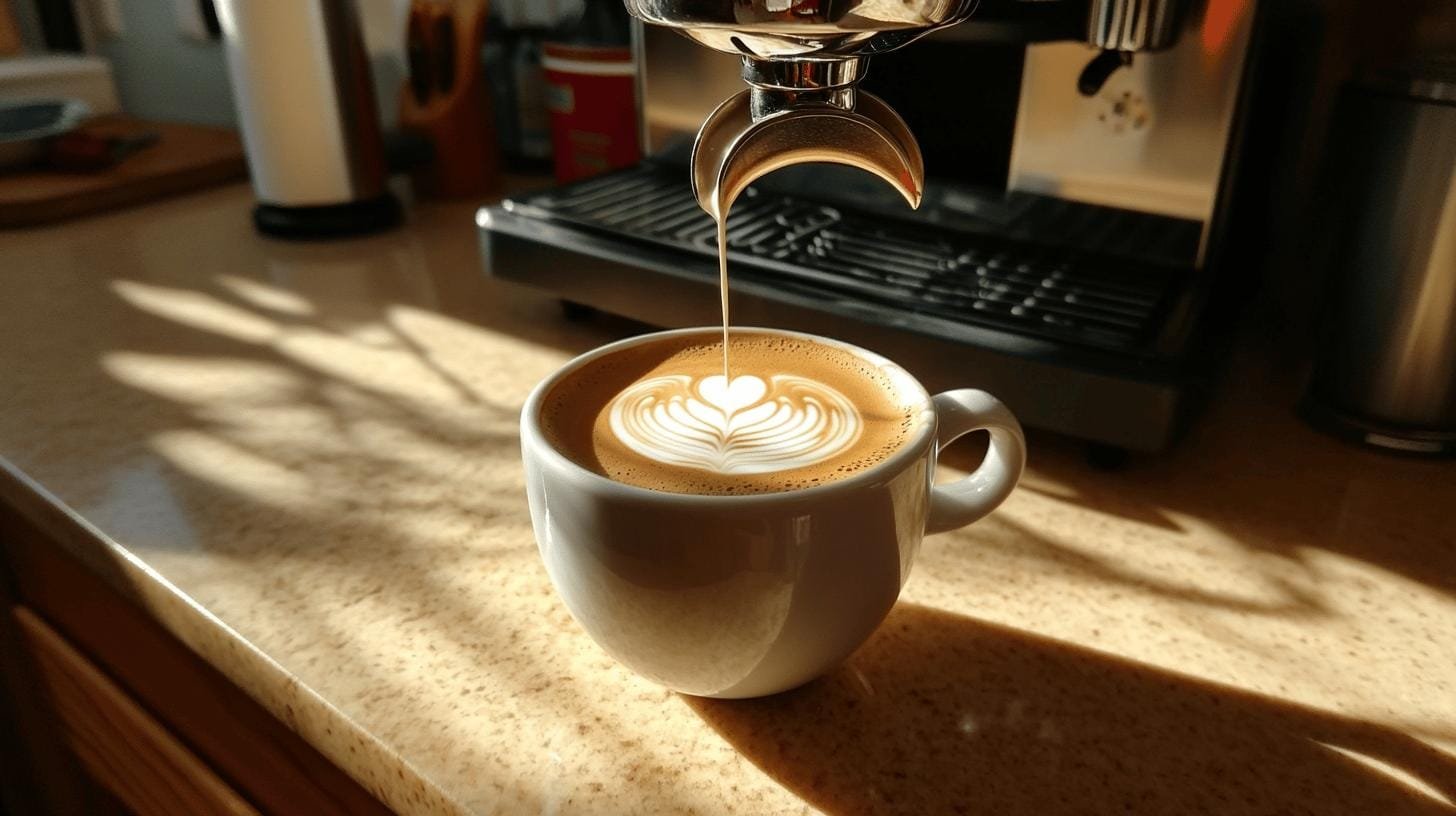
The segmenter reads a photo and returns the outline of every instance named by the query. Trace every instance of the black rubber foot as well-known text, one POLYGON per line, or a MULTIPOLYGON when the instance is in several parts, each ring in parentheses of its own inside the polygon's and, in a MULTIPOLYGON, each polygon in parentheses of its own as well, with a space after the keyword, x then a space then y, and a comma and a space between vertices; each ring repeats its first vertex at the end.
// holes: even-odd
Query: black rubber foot
POLYGON ((1099 443, 1089 443, 1086 453, 1087 463, 1096 470, 1105 471, 1117 471, 1126 467, 1130 459, 1130 454, 1128 450, 1117 446, 1099 443))
POLYGON ((570 322, 583 322, 589 320, 598 314, 598 310, 591 306, 568 300, 561 300, 560 304, 563 316, 570 322))
POLYGON ((377 233, 397 226, 402 221, 402 208, 397 198, 390 192, 376 198, 334 205, 291 207, 260 203, 254 208, 253 216, 256 229, 270 236, 296 240, 309 240, 339 238, 377 233))
POLYGON ((1358 443, 1391 453, 1413 456, 1432 457, 1456 457, 1456 431, 1437 431, 1399 427, 1377 422, 1343 412, 1314 397, 1306 397, 1299 406, 1300 416, 1312 426, 1326 433, 1346 441, 1358 443))

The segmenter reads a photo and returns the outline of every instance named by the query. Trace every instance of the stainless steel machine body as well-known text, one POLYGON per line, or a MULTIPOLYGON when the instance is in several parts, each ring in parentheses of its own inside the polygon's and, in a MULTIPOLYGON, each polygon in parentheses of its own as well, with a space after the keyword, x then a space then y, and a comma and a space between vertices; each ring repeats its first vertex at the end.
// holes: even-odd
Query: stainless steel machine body
POLYGON ((1330 239, 1322 264, 1330 270, 1323 335, 1304 411, 1319 425, 1348 438, 1385 449, 1413 453, 1456 455, 1456 60, 1411 74, 1367 78, 1347 88, 1335 124, 1335 140, 1327 163, 1330 239))
POLYGON ((691 188, 690 146, 721 99, 748 94, 732 124, 745 132, 763 121, 804 112, 834 115, 874 96, 906 123, 910 138, 890 142, 924 154, 921 206, 873 176, 816 165, 786 167, 749 184, 728 218, 734 324, 783 326, 840 337, 899 359, 933 389, 973 383, 995 391, 1029 424, 1125 449, 1160 450, 1178 436, 1207 381, 1213 352, 1213 304, 1236 289, 1240 271, 1224 264, 1234 178, 1248 117, 1243 116, 1261 5, 1241 2, 1237 15, 1209 15, 1207 0, 1040 0, 805 2, 766 0, 629 0, 628 8, 647 21, 636 33, 644 145, 651 157, 637 168, 567 188, 514 198, 478 214, 488 273, 553 292, 564 300, 664 326, 711 325, 719 320, 714 230, 691 188), (1113 66, 1089 96, 1082 78, 1099 61, 1113 66), (850 79, 855 93, 836 99, 832 92, 850 79), (754 111, 754 93, 777 103, 754 111))

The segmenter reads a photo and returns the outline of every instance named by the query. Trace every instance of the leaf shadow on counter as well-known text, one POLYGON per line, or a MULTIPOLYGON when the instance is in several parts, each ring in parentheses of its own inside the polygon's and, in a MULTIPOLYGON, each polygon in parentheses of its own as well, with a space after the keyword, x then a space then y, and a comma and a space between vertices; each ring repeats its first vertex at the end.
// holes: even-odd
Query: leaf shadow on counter
MULTIPOLYGON (((1456 541, 1442 531, 1456 528, 1456 501, 1452 501, 1456 472, 1449 463, 1396 458, 1356 449, 1316 433, 1278 404, 1256 404, 1247 395, 1228 397, 1187 438, 1165 454, 1134 459, 1119 471, 1099 471, 1086 463, 1083 442, 1037 431, 1028 431, 1029 469, 1010 501, 1033 499, 1078 510, 1087 523, 1116 522, 1119 530, 1139 530, 1166 544, 1214 536, 1252 557, 1275 557, 1285 567, 1277 571, 1250 560, 1281 602, 1256 606, 1224 591, 1192 592, 1180 584, 1135 570, 1025 530, 1015 537, 1017 549, 1031 542, 1035 556, 1088 576, 1202 606, 1284 615, 1320 615, 1329 611, 1320 593, 1322 570, 1315 562, 1318 552, 1364 562, 1456 598, 1456 541)), ((980 462, 982 445, 958 443, 941 460, 953 468, 971 472, 980 462)), ((992 517, 1010 523, 1004 513, 992 517)))
MULTIPOLYGON (((472 232, 449 242, 381 238, 324 246, 216 237, 224 251, 199 253, 146 227, 135 251, 82 239, 72 248, 97 274, 53 275, 42 284, 17 286, 7 325, 0 326, 0 366, 16 399, 6 402, 0 447, 67 503, 229 627, 220 638, 204 620, 63 517, 57 534, 122 594, 149 608, 186 642, 375 793, 425 789, 484 811, 545 809, 554 793, 517 780, 509 771, 532 765, 548 769, 552 752, 591 743, 617 745, 616 760, 657 769, 649 747, 633 747, 617 708, 582 703, 592 689, 561 666, 571 651, 537 654, 539 641, 563 631, 585 640, 548 590, 530 534, 520 477, 517 416, 535 366, 546 372, 552 354, 521 360, 519 340, 564 353, 582 352, 634 327, 564 324, 553 299, 482 279, 472 232), (495 734, 517 728, 532 736, 508 753, 493 751, 495 734), (236 637, 266 652, 278 665, 261 662, 236 637), (400 755, 416 759, 399 780, 400 755)), ((16 266, 42 279, 48 255, 33 253, 16 266)), ((669 788, 653 806, 684 811, 669 788)), ((586 788, 592 780, 573 778, 557 788, 586 788)), ((250 231, 245 206, 236 223, 250 231)))
POLYGON ((784 694, 752 700, 684 699, 704 720, 761 769, 815 807, 834 815, 867 813, 1041 815, 1064 813, 1453 813, 1456 799, 1456 759, 1388 727, 1201 680, 1041 636, 910 603, 900 603, 867 644, 832 674, 784 694), (1434 794, 1421 792, 1399 777, 1416 778, 1434 794))
MULTIPOLYGON (((1017 492, 1086 512, 1086 520, 1110 521, 1176 539, 1213 531, 1251 554, 1274 556, 1316 578, 1310 555, 1314 549, 1376 566, 1456 598, 1456 540, 1444 531, 1456 529, 1456 467, 1451 462, 1395 456, 1335 440, 1306 425, 1295 412, 1303 379, 1276 360, 1278 354, 1251 342, 1240 348, 1206 410, 1195 418, 1187 435, 1159 454, 1133 456, 1125 466, 1111 471, 1090 466, 1085 442, 1036 430, 1028 430, 1029 468, 1017 492)), ((975 442, 955 444, 941 460, 961 470, 973 469, 982 458, 975 442)), ((1298 597, 1288 605, 1306 611, 1319 611, 1298 597)))

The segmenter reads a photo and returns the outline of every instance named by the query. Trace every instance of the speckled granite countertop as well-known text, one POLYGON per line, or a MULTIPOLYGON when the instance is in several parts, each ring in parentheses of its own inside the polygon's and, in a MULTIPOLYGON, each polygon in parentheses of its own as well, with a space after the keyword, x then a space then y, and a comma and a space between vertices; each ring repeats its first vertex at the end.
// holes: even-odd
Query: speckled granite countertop
POLYGON ((534 550, 518 461, 515 416, 531 385, 567 359, 624 331, 622 323, 567 324, 551 300, 482 278, 467 205, 421 207, 409 228, 384 237, 322 246, 259 240, 248 225, 249 192, 241 185, 61 227, 0 235, 0 448, 3 498, 39 518, 58 502, 91 525, 65 545, 122 579, 162 623, 400 813, 1097 813, 1450 813, 1456 797, 1456 466, 1394 459, 1350 449, 1307 430, 1289 415, 1290 386, 1266 366, 1240 366, 1191 438, 1173 454, 1111 475, 1090 470, 1073 442, 1036 434, 1024 487, 986 522, 927 540, 901 603, 878 634, 837 673, 797 691, 761 701, 703 701, 665 693, 614 664, 579 630, 555 598, 534 550))

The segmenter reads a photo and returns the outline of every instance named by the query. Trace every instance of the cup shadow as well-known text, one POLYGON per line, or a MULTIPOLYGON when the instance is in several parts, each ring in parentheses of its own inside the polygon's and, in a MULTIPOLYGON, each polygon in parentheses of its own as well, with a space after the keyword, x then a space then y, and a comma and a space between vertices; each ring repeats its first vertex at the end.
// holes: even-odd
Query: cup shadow
POLYGON ((750 701, 685 698, 691 707, 749 760, 814 807, 832 814, 994 814, 1008 816, 1072 813, 1261 814, 1309 813, 1456 814, 1456 758, 1388 726, 1352 718, 1193 678, 1044 637, 917 605, 900 603, 870 641, 832 674, 790 692, 750 701))

